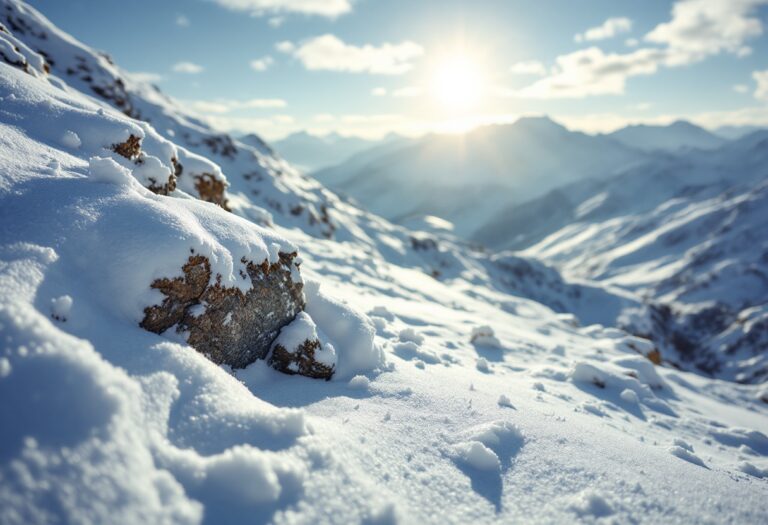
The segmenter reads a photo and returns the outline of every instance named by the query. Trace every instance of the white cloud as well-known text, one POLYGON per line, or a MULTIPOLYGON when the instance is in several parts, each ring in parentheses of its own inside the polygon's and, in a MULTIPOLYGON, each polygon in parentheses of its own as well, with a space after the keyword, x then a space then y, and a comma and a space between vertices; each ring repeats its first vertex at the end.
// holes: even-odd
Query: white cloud
POLYGON ((768 102, 768 70, 761 71, 757 71, 753 72, 752 76, 755 81, 757 85, 756 89, 754 93, 754 97, 759 100, 768 102))
POLYGON ((568 115, 558 114, 552 116, 555 120, 564 124, 570 129, 583 131, 589 133, 607 133, 632 124, 666 125, 679 120, 686 120, 700 126, 711 130, 723 126, 751 126, 768 127, 768 106, 745 107, 734 110, 693 113, 660 114, 636 118, 628 117, 612 113, 568 115))
POLYGON ((286 101, 281 99, 250 99, 241 101, 233 100, 216 100, 212 101, 202 100, 198 100, 188 101, 188 105, 195 111, 205 114, 225 114, 236 110, 249 109, 271 109, 288 107, 286 101))
POLYGON ((644 37, 647 42, 666 45, 669 51, 668 64, 675 66, 700 61, 711 55, 716 55, 724 52, 742 56, 750 53, 752 49, 744 44, 749 39, 759 36, 763 33, 762 21, 754 14, 759 5, 768 4, 768 0, 680 0, 673 5, 671 21, 660 24, 644 37))
POLYGON ((733 91, 740 94, 744 94, 748 93, 749 89, 749 86, 745 84, 736 84, 732 86, 733 91))
POLYGON ((628 54, 605 53, 595 46, 557 57, 554 72, 549 76, 541 79, 522 89, 508 92, 508 95, 526 98, 550 99, 555 98, 580 98, 596 95, 616 95, 624 93, 627 77, 654 74, 665 57, 665 51, 658 49, 640 49, 628 54))
POLYGON ((349 114, 341 117, 342 122, 351 124, 370 123, 381 123, 397 121, 401 118, 399 115, 391 114, 349 114))
POLYGON ((360 47, 347 44, 332 34, 326 34, 311 39, 303 43, 293 51, 293 55, 300 60, 308 70, 322 70, 393 75, 403 74, 413 68, 412 61, 424 53, 422 46, 408 40, 398 44, 385 43, 378 47, 367 44, 360 47))
POLYGON ((600 26, 589 28, 585 32, 574 36, 574 40, 577 42, 602 40, 612 38, 621 33, 629 32, 632 26, 632 22, 629 18, 623 17, 615 17, 605 20, 600 26))
POLYGON ((313 121, 323 123, 326 122, 331 122, 335 120, 335 116, 331 114, 325 113, 323 114, 318 114, 313 117, 313 121))
POLYGON ((287 105, 286 101, 282 99, 252 99, 236 103, 236 109, 242 108, 249 109, 281 108, 286 107, 287 105))
POLYGON ((634 104, 628 106, 628 109, 635 111, 642 111, 642 112, 650 110, 652 108, 653 104, 648 102, 643 102, 634 104))
POLYGON ((164 77, 160 74, 151 72, 130 72, 129 76, 135 80, 140 82, 153 83, 157 83, 162 81, 164 77))
POLYGON ((640 43, 638 39, 634 38, 627 38, 624 43, 628 47, 632 47, 630 48, 638 47, 640 43))
POLYGON ((290 53, 295 50, 295 46, 292 42, 288 41, 282 41, 275 44, 275 49, 280 52, 285 53, 290 53))
POLYGON ((768 106, 759 106, 755 107, 746 107, 733 110, 702 113, 690 116, 690 120, 702 126, 712 129, 717 127, 726 125, 735 126, 751 126, 768 127, 768 106))
POLYGON ((370 93, 374 96, 382 97, 380 96, 386 96, 388 92, 386 88, 382 87, 376 87, 378 88, 374 88, 370 93))
POLYGON ((279 124, 291 124, 295 123, 295 118, 289 115, 275 115, 277 116, 273 117, 274 121, 279 124))
POLYGON ((519 75, 533 75, 542 76, 546 74, 546 68, 541 62, 534 60, 527 60, 525 61, 521 61, 514 64, 510 67, 510 72, 519 75))
POLYGON ((276 28, 280 27, 284 22, 285 21, 285 17, 281 16, 277 16, 269 18, 268 23, 271 27, 276 28))
POLYGON ((274 59, 270 56, 266 56, 259 59, 254 60, 250 62, 250 67, 255 71, 261 72, 265 71, 274 63, 274 59))
POLYGON ((189 27, 190 25, 190 21, 188 17, 182 14, 178 14, 175 20, 175 24, 178 26, 183 27, 189 27))
POLYGON ((232 10, 245 11, 257 16, 261 16, 270 13, 297 13, 322 16, 333 18, 351 11, 352 4, 351 0, 212 0, 218 4, 232 10))
POLYGON ((423 88, 416 86, 407 86, 393 91, 392 96, 398 98, 410 98, 417 97, 423 94, 423 88))
POLYGON ((193 74, 197 74, 201 73, 204 69, 203 67, 197 64, 190 62, 186 61, 182 61, 177 63, 173 65, 172 70, 178 73, 193 74))
POLYGON ((506 90, 505 95, 536 98, 578 98, 596 95, 618 95, 624 93, 627 79, 633 76, 654 74, 661 66, 676 67, 700 61, 710 56, 726 52, 742 57, 753 51, 746 44, 747 40, 763 33, 762 21, 754 15, 758 5, 768 4, 768 0, 680 0, 674 4, 670 20, 658 25, 644 37, 645 41, 661 45, 661 47, 644 47, 625 54, 608 54, 594 47, 559 56, 550 75, 520 90, 506 90))

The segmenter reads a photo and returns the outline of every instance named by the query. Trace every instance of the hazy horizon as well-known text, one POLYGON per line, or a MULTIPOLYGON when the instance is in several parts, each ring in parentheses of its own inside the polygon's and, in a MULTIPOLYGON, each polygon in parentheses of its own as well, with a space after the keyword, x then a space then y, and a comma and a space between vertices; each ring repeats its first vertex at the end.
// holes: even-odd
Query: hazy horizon
POLYGON ((496 0, 486 2, 337 0, 330 2, 301 2, 289 0, 172 0, 159 3, 139 0, 131 4, 136 11, 151 7, 153 16, 142 18, 142 38, 124 38, 122 4, 116 2, 35 0, 31 3, 42 10, 52 21, 93 47, 108 50, 120 65, 144 80, 150 81, 219 128, 238 134, 255 132, 272 141, 299 130, 377 138, 392 131, 411 136, 433 131, 462 131, 486 123, 511 122, 521 115, 546 114, 573 129, 592 133, 612 131, 631 123, 666 124, 682 118, 709 129, 724 125, 765 125, 768 121, 768 65, 762 59, 768 49, 764 34, 765 2, 761 0, 715 3, 706 0, 629 2, 602 1, 532 4, 496 0))

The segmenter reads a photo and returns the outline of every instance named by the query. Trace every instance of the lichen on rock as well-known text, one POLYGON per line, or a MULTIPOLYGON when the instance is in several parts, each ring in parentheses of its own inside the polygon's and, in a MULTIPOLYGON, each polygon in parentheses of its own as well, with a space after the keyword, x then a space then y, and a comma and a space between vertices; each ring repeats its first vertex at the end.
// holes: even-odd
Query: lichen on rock
POLYGON ((176 332, 184 334, 189 344, 217 364, 226 364, 234 368, 242 368, 258 359, 265 358, 282 327, 290 323, 305 306, 302 283, 293 277, 298 266, 294 261, 297 254, 280 252, 278 262, 271 264, 266 260, 259 264, 241 259, 247 269, 241 274, 251 280, 252 288, 246 292, 222 285, 220 275, 213 276, 208 258, 198 254, 191 255, 182 267, 183 277, 157 279, 150 286, 166 295, 161 304, 145 308, 140 326, 155 333, 162 333, 176 325, 176 332))
POLYGON ((284 373, 291 374, 297 374, 313 378, 330 380, 335 370, 336 358, 335 348, 328 342, 322 343, 318 334, 316 325, 310 316, 305 312, 300 312, 293 321, 284 327, 275 341, 268 359, 270 366, 284 373))

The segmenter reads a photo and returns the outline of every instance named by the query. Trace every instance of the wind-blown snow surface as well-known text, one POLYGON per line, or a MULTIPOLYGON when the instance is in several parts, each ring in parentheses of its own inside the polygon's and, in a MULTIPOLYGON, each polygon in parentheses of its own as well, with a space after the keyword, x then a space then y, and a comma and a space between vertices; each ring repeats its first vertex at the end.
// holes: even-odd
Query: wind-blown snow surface
MULTIPOLYGON (((89 137, 140 131, 159 160, 182 147, 150 127, 129 119, 75 91, 54 75, 32 75, 0 62, 0 493, 0 523, 418 523, 613 521, 764 523, 768 518, 768 392, 765 387, 724 382, 652 365, 642 354, 652 346, 648 341, 601 325, 579 326, 603 301, 614 305, 615 295, 561 279, 557 273, 533 262, 529 279, 511 279, 526 260, 507 255, 490 259, 449 237, 410 232, 344 204, 310 180, 305 191, 290 173, 261 170, 262 188, 283 188, 283 202, 314 202, 322 196, 334 206, 335 238, 328 239, 304 217, 275 220, 274 234, 178 189, 165 197, 144 190, 138 170, 89 137), (184 240, 215 258, 224 277, 242 254, 269 255, 271 243, 299 247, 307 286, 308 313, 337 352, 338 366, 354 363, 330 382, 282 375, 260 361, 241 371, 217 367, 189 346, 139 329, 136 316, 148 290, 149 267, 171 271, 184 240), (577 287, 590 299, 583 303, 571 292, 577 287), (58 114, 56 126, 40 124, 58 114), (561 306, 579 315, 555 313, 561 306)), ((238 189, 239 168, 232 163, 234 176, 225 168, 239 212, 259 213, 259 202, 238 189)))

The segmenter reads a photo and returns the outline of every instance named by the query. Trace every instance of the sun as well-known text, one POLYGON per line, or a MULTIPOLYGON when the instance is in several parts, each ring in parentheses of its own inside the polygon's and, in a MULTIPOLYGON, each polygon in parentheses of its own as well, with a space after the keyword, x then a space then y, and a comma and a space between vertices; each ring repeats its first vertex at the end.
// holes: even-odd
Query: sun
POLYGON ((485 88, 485 77, 478 63, 466 55, 456 55, 447 58, 438 63, 433 75, 432 84, 432 90, 438 102, 447 109, 456 110, 464 110, 473 108, 479 103, 484 94, 485 88))

